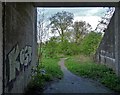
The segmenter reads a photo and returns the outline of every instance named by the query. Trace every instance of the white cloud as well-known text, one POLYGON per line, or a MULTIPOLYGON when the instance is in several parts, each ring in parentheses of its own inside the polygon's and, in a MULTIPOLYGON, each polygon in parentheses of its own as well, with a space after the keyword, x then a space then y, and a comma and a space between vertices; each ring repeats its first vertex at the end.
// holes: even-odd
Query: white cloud
POLYGON ((86 13, 86 17, 87 16, 97 15, 95 14, 98 13, 104 8, 93 8, 89 9, 86 13))
POLYGON ((81 8, 77 10, 74 10, 74 16, 84 16, 82 15, 87 16, 98 15, 96 13, 100 12, 101 10, 101 8, 81 8), (79 11, 78 12, 78 10, 79 10, 79 11))
POLYGON ((91 25, 93 30, 94 30, 99 22, 97 21, 100 21, 101 18, 98 16, 78 16, 74 18, 74 21, 85 21, 91 25))

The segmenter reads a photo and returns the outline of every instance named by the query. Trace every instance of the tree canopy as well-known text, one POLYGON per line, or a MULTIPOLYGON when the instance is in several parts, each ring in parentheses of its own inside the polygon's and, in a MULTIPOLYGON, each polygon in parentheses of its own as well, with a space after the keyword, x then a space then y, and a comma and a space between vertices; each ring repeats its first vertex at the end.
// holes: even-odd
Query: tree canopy
POLYGON ((91 28, 91 25, 90 24, 85 22, 86 21, 75 21, 73 25, 74 33, 75 42, 78 43, 79 43, 82 38, 88 33, 91 28))
POLYGON ((50 17, 49 20, 50 20, 49 27, 51 33, 55 33, 60 35, 58 36, 55 35, 49 38, 49 40, 44 43, 46 44, 43 44, 44 49, 42 50, 45 52, 46 56, 52 57, 56 56, 60 54, 69 55, 75 55, 79 54, 92 55, 94 54, 100 42, 102 37, 101 34, 94 32, 91 31, 92 28, 90 24, 84 21, 75 21, 73 24, 73 20, 74 16, 73 13, 68 12, 64 11, 60 12, 58 12, 50 17))
POLYGON ((50 22, 50 25, 52 29, 52 33, 58 32, 61 37, 61 41, 63 42, 64 34, 64 32, 68 30, 68 28, 72 26, 73 20, 74 15, 72 13, 64 11, 60 12, 58 12, 49 18, 50 22))

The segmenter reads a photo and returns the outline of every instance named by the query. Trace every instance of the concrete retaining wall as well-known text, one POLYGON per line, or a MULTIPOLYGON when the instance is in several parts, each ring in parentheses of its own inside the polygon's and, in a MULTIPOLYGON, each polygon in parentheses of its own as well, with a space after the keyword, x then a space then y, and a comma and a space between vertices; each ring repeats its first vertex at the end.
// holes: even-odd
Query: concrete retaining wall
MULTIPOLYGON (((115 32, 114 30, 115 34, 115 62, 116 70, 116 74, 120 76, 120 6, 118 7, 116 7, 115 18, 115 32)), ((118 4, 120 5, 120 1, 118 4)))
POLYGON ((5 93, 23 93, 25 89, 31 78, 32 67, 36 65, 37 50, 36 45, 37 47, 36 34, 36 30, 35 25, 36 21, 36 9, 33 5, 32 3, 6 3, 5 8, 5 74, 4 72, 5 78, 5 93))
POLYGON ((2 74, 3 70, 2 71, 3 63, 3 35, 2 22, 2 3, 0 1, 0 95, 2 94, 2 82, 3 78, 2 74))
POLYGON ((113 69, 116 73, 118 75, 120 75, 120 8, 118 7, 116 7, 115 12, 113 15, 113 17, 112 17, 107 29, 106 28, 105 33, 103 38, 100 44, 98 50, 97 48, 96 57, 96 61, 99 63, 105 64, 109 67, 113 69))
POLYGON ((115 16, 115 12, 113 15, 113 17, 112 17, 107 29, 106 28, 105 33, 101 42, 97 51, 97 57, 96 57, 98 62, 104 64, 105 64, 114 69, 115 71, 115 33, 114 29, 116 28, 114 26, 115 22, 114 24, 115 16))

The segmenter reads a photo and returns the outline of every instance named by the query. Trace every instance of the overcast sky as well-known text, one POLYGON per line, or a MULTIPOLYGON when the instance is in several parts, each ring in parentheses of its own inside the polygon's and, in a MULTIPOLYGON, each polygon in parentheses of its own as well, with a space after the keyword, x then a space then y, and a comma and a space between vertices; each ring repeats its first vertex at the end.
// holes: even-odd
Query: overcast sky
POLYGON ((65 11, 70 12, 74 14, 74 21, 82 21, 80 20, 85 21, 91 25, 93 30, 94 30, 101 19, 102 16, 104 16, 108 8, 109 7, 103 7, 105 8, 101 7, 73 7, 75 8, 71 7, 63 8, 65 7, 60 7, 58 8, 43 8, 45 9, 41 8, 38 8, 38 10, 42 10, 43 11, 44 9, 45 18, 45 22, 48 22, 48 18, 57 13, 58 12, 60 12, 65 11))
MULTIPOLYGON (((46 19, 58 12, 65 11, 70 12, 74 14, 74 21, 78 20, 76 21, 78 21, 82 20, 87 22, 92 25, 93 31, 95 29, 98 23, 98 22, 101 18, 101 17, 105 15, 106 11, 108 8, 106 7, 102 8, 104 7, 73 7, 75 8, 71 7, 63 8, 65 7, 60 7, 58 8, 44 8, 45 18, 46 18, 46 19)), ((39 8, 37 9, 42 10, 43 8, 39 8)), ((49 20, 45 20, 47 21, 49 20)))

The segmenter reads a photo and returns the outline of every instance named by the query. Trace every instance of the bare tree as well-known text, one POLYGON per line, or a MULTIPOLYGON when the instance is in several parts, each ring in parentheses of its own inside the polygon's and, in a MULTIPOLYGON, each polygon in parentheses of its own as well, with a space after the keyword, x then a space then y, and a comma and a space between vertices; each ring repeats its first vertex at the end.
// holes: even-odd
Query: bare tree
POLYGON ((38 61, 40 61, 42 57, 42 45, 44 40, 42 39, 45 39, 48 33, 48 29, 49 27, 45 25, 46 20, 44 19, 46 19, 45 16, 45 9, 38 9, 37 12, 37 23, 38 35, 37 33, 38 37, 38 57, 39 57, 38 61))

